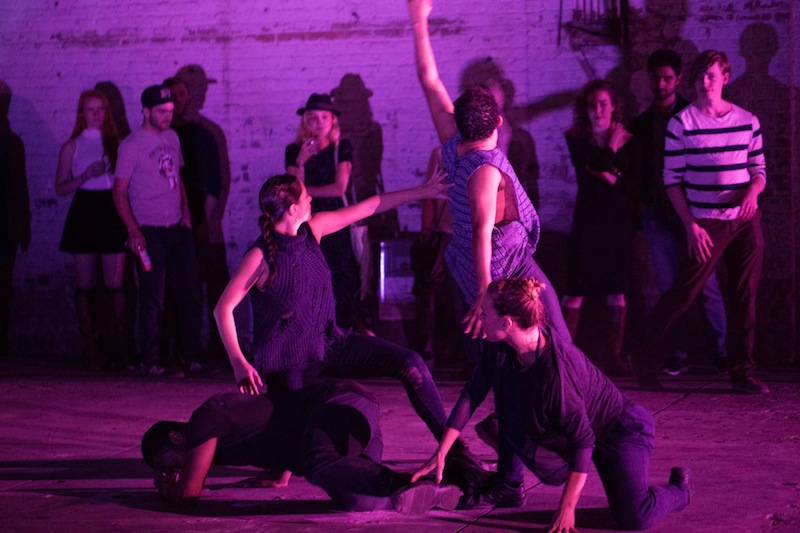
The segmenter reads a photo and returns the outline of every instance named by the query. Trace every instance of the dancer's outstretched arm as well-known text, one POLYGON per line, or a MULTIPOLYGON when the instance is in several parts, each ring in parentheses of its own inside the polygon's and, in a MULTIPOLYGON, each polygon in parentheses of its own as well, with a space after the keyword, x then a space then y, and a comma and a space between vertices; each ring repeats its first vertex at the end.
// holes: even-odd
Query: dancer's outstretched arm
POLYGON ((456 134, 457 130, 453 114, 454 104, 440 77, 431 45, 428 24, 428 18, 432 10, 432 0, 408 0, 408 7, 412 24, 414 38, 417 73, 423 89, 432 119, 440 141, 443 142, 456 134))

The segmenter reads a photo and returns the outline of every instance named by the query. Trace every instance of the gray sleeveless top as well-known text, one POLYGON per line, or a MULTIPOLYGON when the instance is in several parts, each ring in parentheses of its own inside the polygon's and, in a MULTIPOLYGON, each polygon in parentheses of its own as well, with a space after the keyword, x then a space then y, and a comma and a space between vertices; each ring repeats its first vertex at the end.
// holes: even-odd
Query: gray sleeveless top
POLYGON ((520 219, 492 229, 492 249, 490 271, 492 280, 514 276, 524 265, 534 252, 539 239, 540 225, 537 213, 504 153, 498 148, 487 151, 473 151, 461 157, 457 157, 457 147, 462 138, 458 134, 444 143, 442 150, 443 169, 448 173, 447 182, 455 184, 448 191, 448 205, 452 215, 454 232, 453 237, 445 253, 447 265, 465 297, 467 302, 471 304, 477 296, 477 284, 472 252, 472 223, 468 198, 467 184, 470 177, 479 167, 488 164, 496 167, 510 179, 520 219))

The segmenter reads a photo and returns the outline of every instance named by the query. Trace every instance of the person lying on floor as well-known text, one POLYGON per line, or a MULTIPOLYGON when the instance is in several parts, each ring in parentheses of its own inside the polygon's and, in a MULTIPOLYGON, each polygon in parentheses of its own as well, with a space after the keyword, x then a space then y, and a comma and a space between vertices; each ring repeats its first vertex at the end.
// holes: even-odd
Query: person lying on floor
MULTIPOLYGON (((199 501, 206 476, 212 464, 231 466, 256 466, 271 472, 289 471, 324 489, 338 508, 349 511, 365 511, 391 509, 408 514, 421 514, 433 508, 455 509, 462 494, 460 486, 447 483, 450 479, 464 480, 463 472, 449 471, 442 486, 429 481, 411 483, 410 474, 398 473, 381 464, 383 444, 379 424, 379 406, 377 400, 361 386, 351 381, 319 383, 279 394, 243 395, 235 392, 214 395, 194 411, 188 423, 165 421, 156 422, 142 437, 142 453, 147 464, 155 470, 155 485, 162 497, 172 504, 190 504, 199 501)), ((255 486, 276 486, 258 479, 255 486)), ((472 476, 483 481, 483 476, 472 476)))

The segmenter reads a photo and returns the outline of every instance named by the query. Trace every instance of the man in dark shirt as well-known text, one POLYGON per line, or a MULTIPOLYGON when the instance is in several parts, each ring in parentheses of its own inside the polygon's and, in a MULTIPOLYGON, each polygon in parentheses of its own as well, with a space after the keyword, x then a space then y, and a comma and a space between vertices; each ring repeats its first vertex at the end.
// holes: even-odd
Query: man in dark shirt
MULTIPOLYGON (((380 433, 378 403, 366 390, 353 382, 345 381, 334 383, 320 383, 278 395, 244 395, 235 393, 215 395, 194 411, 188 423, 161 421, 152 426, 142 438, 142 453, 147 463, 156 470, 155 483, 160 493, 167 501, 178 504, 195 502, 199 499, 206 476, 212 464, 260 467, 273 472, 289 471, 302 476, 328 493, 336 506, 349 511, 392 509, 409 514, 418 514, 433 508, 454 509, 461 496, 461 490, 455 485, 438 486, 429 481, 410 483, 410 475, 395 472, 380 463, 383 446, 380 433)), ((259 486, 275 486, 260 479, 259 486)))
MULTIPOLYGON (((205 289, 208 324, 214 324, 212 310, 224 290, 230 278, 228 271, 222 221, 227 186, 223 182, 223 175, 218 144, 213 133, 188 114, 188 107, 192 96, 187 81, 179 76, 165 79, 164 85, 169 87, 175 98, 175 105, 171 127, 178 134, 184 163, 180 170, 181 179, 185 187, 197 254, 201 289, 205 289)), ((215 327, 210 327, 207 351, 209 363, 227 365, 227 355, 215 327)))
MULTIPOLYGON (((642 201, 645 206, 643 225, 649 248, 651 266, 656 279, 659 296, 671 288, 677 275, 680 259, 686 256, 685 230, 665 192, 663 178, 664 156, 664 145, 667 123, 673 115, 687 106, 689 102, 676 93, 676 89, 681 80, 682 64, 680 56, 674 50, 658 49, 649 56, 647 66, 650 88, 654 98, 653 103, 631 123, 630 130, 640 141, 643 147, 643 168, 642 201)), ((709 345, 713 345, 716 365, 721 369, 726 368, 726 315, 716 273, 712 274, 703 287, 703 306, 709 345)), ((670 340, 668 359, 664 366, 664 373, 677 376, 688 368, 687 359, 690 338, 687 320, 683 319, 676 327, 670 340)))

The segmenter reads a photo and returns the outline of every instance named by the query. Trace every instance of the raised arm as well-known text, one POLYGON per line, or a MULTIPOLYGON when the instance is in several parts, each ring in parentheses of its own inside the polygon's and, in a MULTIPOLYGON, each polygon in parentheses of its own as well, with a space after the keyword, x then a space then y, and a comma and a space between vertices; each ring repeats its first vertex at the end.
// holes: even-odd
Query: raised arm
POLYGON ((418 77, 422 86, 432 119, 440 141, 443 142, 456 134, 457 130, 453 114, 453 103, 440 77, 431 45, 428 24, 428 18, 432 10, 432 0, 408 0, 408 7, 411 19, 414 38, 416 64, 418 77))
POLYGON ((373 215, 387 211, 408 202, 430 198, 446 199, 445 191, 452 185, 443 183, 446 174, 441 169, 432 175, 426 182, 416 187, 376 195, 366 199, 354 205, 333 211, 315 213, 308 223, 318 241, 324 236, 337 231, 353 223, 373 215))

